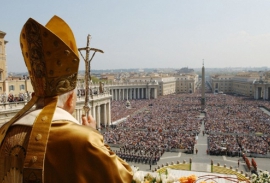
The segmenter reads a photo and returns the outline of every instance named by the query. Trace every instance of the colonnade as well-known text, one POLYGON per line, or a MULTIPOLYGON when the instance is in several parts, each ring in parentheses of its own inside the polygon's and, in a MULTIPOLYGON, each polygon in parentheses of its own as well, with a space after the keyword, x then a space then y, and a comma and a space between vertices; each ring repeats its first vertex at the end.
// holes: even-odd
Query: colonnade
MULTIPOLYGON (((95 95, 91 98, 89 103, 90 107, 90 111, 92 116, 96 121, 96 126, 98 130, 99 128, 100 130, 101 126, 106 127, 110 125, 111 125, 111 95, 108 93, 102 93, 104 94, 95 95)), ((85 104, 84 98, 80 98, 77 102, 76 106, 75 111, 74 117, 81 123, 82 123, 81 119, 81 115, 84 114, 84 110, 83 108, 85 104)))
POLYGON ((254 99, 259 99, 270 100, 270 84, 255 84, 254 87, 254 99))
MULTIPOLYGON (((101 97, 96 100, 94 100, 90 101, 91 105, 90 110, 91 114, 96 121, 97 125, 97 129, 100 129, 102 124, 105 127, 111 125, 111 104, 110 97, 101 97)), ((18 105, 20 106, 15 106, 12 110, 8 109, 1 109, 0 120, 0 125, 9 120, 25 105, 18 105)), ((84 103, 84 99, 82 99, 77 101, 75 110, 73 114, 73 115, 77 120, 80 124, 82 124, 82 120, 81 118, 82 114, 85 114, 83 109, 84 103)))
POLYGON ((140 99, 144 99, 157 98, 157 89, 155 88, 111 88, 110 91, 111 97, 112 95, 112 100, 125 100, 140 99))

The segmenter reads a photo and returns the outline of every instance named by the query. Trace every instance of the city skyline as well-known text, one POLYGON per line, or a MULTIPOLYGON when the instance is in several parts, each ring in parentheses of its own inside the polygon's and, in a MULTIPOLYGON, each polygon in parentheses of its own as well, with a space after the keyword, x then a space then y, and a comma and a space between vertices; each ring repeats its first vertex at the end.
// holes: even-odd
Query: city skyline
MULTIPOLYGON (((270 46, 270 32, 269 13, 270 1, 263 0, 258 2, 250 0, 245 1, 209 0, 202 1, 198 0, 184 1, 128 1, 118 0, 113 2, 101 1, 96 2, 86 1, 75 2, 69 1, 64 2, 49 0, 45 2, 28 1, 22 5, 19 0, 11 1, 3 0, 1 4, 3 17, 0 21, 0 30, 6 33, 5 38, 8 42, 6 46, 8 72, 25 72, 26 68, 21 53, 19 42, 19 37, 23 24, 31 17, 45 25, 53 15, 58 15, 69 24, 74 33, 78 47, 85 47, 87 34, 93 35, 89 46, 104 50, 105 54, 97 54, 90 65, 92 70, 106 70, 138 68, 180 68, 184 67, 195 68, 200 68, 204 59, 206 68, 239 67, 269 67, 270 54, 268 50, 270 46)), ((82 58, 79 70, 84 70, 84 63, 82 58)))

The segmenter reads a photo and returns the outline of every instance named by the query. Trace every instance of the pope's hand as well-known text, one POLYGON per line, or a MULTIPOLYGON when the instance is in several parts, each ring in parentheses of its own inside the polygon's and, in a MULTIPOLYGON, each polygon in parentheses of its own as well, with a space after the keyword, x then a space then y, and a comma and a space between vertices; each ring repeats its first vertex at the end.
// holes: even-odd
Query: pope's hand
POLYGON ((92 128, 96 129, 96 122, 94 118, 90 115, 89 115, 87 119, 85 115, 82 115, 82 124, 86 126, 92 127, 92 128))

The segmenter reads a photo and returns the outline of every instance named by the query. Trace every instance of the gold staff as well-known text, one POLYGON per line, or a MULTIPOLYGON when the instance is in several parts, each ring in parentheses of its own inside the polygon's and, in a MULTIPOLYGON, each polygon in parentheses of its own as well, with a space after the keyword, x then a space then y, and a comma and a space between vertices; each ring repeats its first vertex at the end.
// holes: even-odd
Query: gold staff
POLYGON ((85 104, 83 108, 84 108, 85 114, 87 116, 89 115, 90 107, 89 103, 90 91, 89 81, 91 81, 91 76, 90 72, 91 66, 90 68, 90 63, 92 60, 96 52, 105 53, 102 50, 94 48, 90 48, 89 46, 90 38, 91 40, 91 35, 88 34, 87 39, 87 46, 83 48, 78 48, 78 50, 80 53, 85 62, 85 104), (81 52, 83 50, 87 51, 86 52, 86 57, 83 56, 81 52), (90 51, 94 51, 94 52, 89 61, 89 57, 90 51))

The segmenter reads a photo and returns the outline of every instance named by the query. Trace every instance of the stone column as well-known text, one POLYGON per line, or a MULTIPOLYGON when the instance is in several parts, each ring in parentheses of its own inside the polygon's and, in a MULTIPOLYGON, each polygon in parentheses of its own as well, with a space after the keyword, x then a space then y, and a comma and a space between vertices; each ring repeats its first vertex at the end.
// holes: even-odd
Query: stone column
POLYGON ((97 108, 96 114, 97 116, 96 117, 97 129, 100 130, 100 105, 98 105, 97 108))
POLYGON ((267 95, 267 89, 266 91, 267 88, 265 83, 264 86, 264 98, 262 99, 266 100, 267 96, 266 93, 267 95))
MULTIPOLYGON (((9 81, 8 80, 4 80, 4 83, 3 92, 5 92, 7 97, 9 94, 9 81)), ((7 100, 7 99, 6 98, 6 100, 7 100)))
POLYGON ((158 89, 154 88, 154 97, 156 100, 157 96, 157 90, 158 89))
POLYGON ((129 99, 132 100, 132 89, 129 89, 129 99))
POLYGON ((82 110, 83 110, 81 107, 80 109, 76 109, 76 118, 81 125, 82 123, 82 119, 81 118, 82 114, 82 110))
POLYGON ((140 95, 140 88, 137 89, 138 91, 137 97, 138 96, 137 98, 140 99, 141 98, 140 95))
POLYGON ((107 119, 108 125, 111 125, 111 109, 110 100, 107 104, 107 119))
POLYGON ((122 89, 122 100, 126 99, 125 98, 124 95, 125 97, 124 93, 125 95, 125 89, 122 89))
POLYGON ((92 116, 96 121, 96 109, 95 111, 96 107, 95 105, 93 106, 92 107, 91 114, 92 112, 92 116))
POLYGON ((258 89, 255 84, 254 90, 255 90, 254 94, 255 92, 254 96, 255 94, 254 99, 258 99, 258 89))
POLYGON ((121 97, 122 93, 121 89, 119 89, 119 101, 123 100, 122 99, 121 97))
POLYGON ((126 99, 128 100, 129 99, 128 94, 129 89, 126 89, 126 99))
POLYGON ((114 100, 114 92, 113 91, 115 90, 111 89, 112 100, 114 100))
POLYGON ((146 98, 144 96, 144 89, 146 88, 142 88, 142 99, 146 98))
POLYGON ((118 89, 115 89, 115 100, 118 100, 118 89))
POLYGON ((133 95, 133 99, 136 99, 136 88, 133 88, 133 93, 134 91, 133 95))
POLYGON ((107 108, 105 103, 103 106, 103 118, 105 127, 107 127, 107 109, 105 108, 107 108))
POLYGON ((123 90, 119 89, 119 100, 123 99, 122 98, 121 95, 122 97, 122 91, 123 90))
POLYGON ((122 100, 121 99, 121 91, 122 90, 118 89, 118 101, 122 100))

